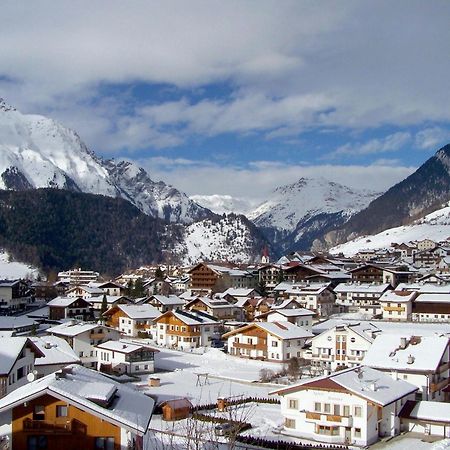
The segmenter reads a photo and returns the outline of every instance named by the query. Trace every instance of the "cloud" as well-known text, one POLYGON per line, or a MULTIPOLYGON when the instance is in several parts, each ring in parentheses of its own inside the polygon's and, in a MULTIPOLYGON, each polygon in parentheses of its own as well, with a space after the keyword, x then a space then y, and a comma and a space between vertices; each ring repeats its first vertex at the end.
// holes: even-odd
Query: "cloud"
POLYGON ((139 161, 149 172, 154 179, 162 180, 174 185, 189 195, 228 195, 234 197, 244 198, 252 204, 256 204, 265 200, 276 187, 294 182, 303 177, 322 177, 352 187, 369 189, 379 192, 386 190, 412 173, 416 168, 397 165, 391 166, 385 163, 369 165, 333 165, 329 164, 319 165, 293 165, 280 163, 272 164, 265 161, 256 161, 246 166, 233 166, 199 162, 194 160, 188 164, 184 161, 180 164, 169 158, 146 158, 139 161))
POLYGON ((418 148, 423 149, 436 149, 440 145, 448 143, 450 140, 450 128, 432 127, 423 130, 417 133, 415 137, 415 142, 418 148))
POLYGON ((292 1, 237 1, 149 2, 141 0, 126 4, 120 0, 68 1, 35 0, 25 7, 16 1, 2 4, 2 26, 0 30, 0 52, 2 56, 0 88, 7 100, 28 112, 47 112, 73 126, 97 148, 117 150, 146 148, 167 148, 181 145, 194 136, 208 137, 226 133, 259 133, 270 139, 293 136, 308 130, 338 127, 348 129, 373 128, 385 124, 401 126, 450 121, 450 92, 445 74, 450 72, 448 53, 450 6, 449 2, 391 1, 327 4, 326 11, 322 2, 292 1), (144 107, 136 102, 137 93, 132 90, 136 84, 174 89, 172 96, 154 96, 144 107), (111 111, 97 106, 99 97, 117 104, 111 111), (215 85, 228 88, 219 95, 207 89, 215 85))

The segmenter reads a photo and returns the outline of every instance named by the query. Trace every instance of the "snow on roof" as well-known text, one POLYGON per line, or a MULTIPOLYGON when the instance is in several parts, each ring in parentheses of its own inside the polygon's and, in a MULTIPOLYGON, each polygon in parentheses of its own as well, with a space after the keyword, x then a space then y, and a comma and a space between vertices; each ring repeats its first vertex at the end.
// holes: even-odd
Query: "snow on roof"
POLYGON ((166 306, 171 305, 184 305, 185 301, 182 299, 176 296, 171 295, 171 296, 156 295, 152 295, 151 299, 152 298, 156 299, 161 304, 166 306))
POLYGON ((30 339, 39 349, 45 356, 35 359, 35 367, 56 364, 67 364, 78 363, 80 360, 68 343, 63 339, 56 336, 48 335, 50 336, 38 337, 30 337, 30 339))
POLYGON ((121 310, 131 319, 139 320, 140 319, 153 319, 160 316, 161 312, 157 308, 152 305, 148 304, 137 304, 139 305, 131 304, 120 304, 116 306, 121 310))
POLYGON ((0 400, 0 411, 8 410, 30 398, 34 398, 47 394, 64 400, 82 409, 102 418, 119 423, 125 428, 137 431, 142 435, 146 432, 149 424, 154 406, 154 400, 127 385, 121 384, 110 379, 99 372, 76 365, 72 365, 67 367, 61 377, 56 374, 51 374, 20 387, 0 400), (97 403, 98 400, 106 403, 105 398, 110 400, 109 406, 103 406, 97 403))
POLYGON ((433 294, 425 293, 419 293, 419 294, 415 300, 416 303, 449 303, 450 305, 450 293, 446 294, 441 294, 437 293, 433 294))
POLYGON ((448 346, 449 340, 447 336, 426 336, 422 337, 406 335, 384 333, 377 337, 365 356, 363 363, 368 366, 380 369, 391 369, 405 371, 435 371, 440 364, 443 354, 448 346), (406 344, 406 348, 402 349, 401 344, 402 338, 406 344))
POLYGON ((9 374, 9 373, 27 341, 27 337, 4 337, 0 339, 0 374, 9 374))
POLYGON ((378 293, 382 293, 390 287, 390 283, 383 284, 361 283, 341 283, 333 289, 336 292, 344 293, 351 292, 359 292, 378 293))
POLYGON ((286 317, 312 316, 315 314, 314 312, 305 308, 276 308, 264 314, 266 315, 275 314, 273 313, 278 313, 286 317))
POLYGON ((224 295, 228 294, 235 297, 249 297, 254 291, 254 289, 250 288, 230 288, 223 292, 223 296, 224 295))
POLYGON ((410 302, 416 297, 417 293, 416 292, 404 291, 400 291, 397 290, 393 291, 387 291, 380 297, 379 301, 382 302, 407 303, 410 302))
POLYGON ((409 418, 428 421, 445 422, 450 423, 450 403, 447 403, 435 401, 418 401, 412 410, 408 415, 409 418))
POLYGON ((395 289, 398 290, 417 291, 421 293, 435 293, 450 294, 450 284, 446 284, 442 285, 434 283, 427 283, 419 282, 417 283, 400 283, 395 289))
POLYGON ((46 304, 49 306, 58 307, 67 307, 71 305, 79 299, 79 297, 57 297, 46 304))
POLYGON ((117 296, 107 295, 105 294, 97 297, 93 297, 89 298, 89 302, 92 303, 102 303, 104 298, 106 297, 106 300, 107 304, 112 304, 122 299, 126 300, 130 303, 132 301, 125 296, 117 296))
POLYGON ((292 299, 286 299, 281 302, 282 303, 276 304, 272 304, 272 305, 271 309, 273 310, 284 309, 292 303, 297 304, 299 303, 296 300, 292 299))
POLYGON ((25 316, 0 316, 0 330, 13 330, 25 327, 32 327, 36 322, 32 319, 25 316))
POLYGON ((67 322, 62 324, 52 327, 47 330, 48 333, 67 336, 75 336, 80 334, 100 327, 102 328, 106 328, 106 326, 95 323, 79 323, 67 322))
POLYGON ((417 387, 403 380, 395 379, 390 376, 372 368, 363 366, 360 366, 336 372, 330 375, 306 380, 296 385, 279 390, 271 393, 283 395, 298 390, 307 389, 309 384, 312 384, 311 389, 313 389, 314 383, 324 380, 330 380, 341 386, 345 389, 359 396, 383 406, 385 406, 405 396, 418 390, 417 387))
POLYGON ((281 339, 292 339, 309 338, 314 335, 303 328, 291 323, 287 321, 278 321, 276 322, 257 322, 256 325, 269 333, 278 337, 281 339))
POLYGON ((199 326, 204 325, 214 325, 219 323, 211 316, 205 313, 198 311, 189 311, 189 312, 178 310, 174 311, 169 311, 159 316, 162 317, 167 315, 172 314, 178 319, 187 325, 199 326))
POLYGON ((129 342, 120 340, 121 341, 115 341, 111 340, 97 345, 96 347, 105 350, 115 351, 115 352, 127 354, 142 350, 146 350, 155 352, 159 352, 159 350, 143 345, 129 342))

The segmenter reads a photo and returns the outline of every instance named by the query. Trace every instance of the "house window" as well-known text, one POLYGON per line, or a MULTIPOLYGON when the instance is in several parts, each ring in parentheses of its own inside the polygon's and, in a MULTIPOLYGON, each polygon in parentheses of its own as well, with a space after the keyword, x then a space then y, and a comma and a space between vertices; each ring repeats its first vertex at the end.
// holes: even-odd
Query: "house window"
POLYGON ((321 403, 317 402, 315 402, 314 405, 314 411, 317 412, 321 412, 321 403))
POLYGON ((348 405, 344 405, 346 406, 343 406, 343 415, 348 417, 349 415, 350 417, 350 407, 348 405))
POLYGON ((340 415, 340 405, 334 405, 334 415, 340 415))
POLYGON ((357 437, 361 437, 361 429, 359 428, 355 428, 354 436, 357 437))
POLYGON ((33 420, 45 420, 45 410, 44 406, 40 405, 35 405, 34 410, 33 416, 33 420))
POLYGON ((28 436, 27 441, 27 450, 47 450, 48 446, 47 436, 28 436))
POLYGON ((330 404, 326 403, 324 405, 324 413, 328 413, 329 414, 331 410, 330 404))
POLYGON ((272 341, 272 347, 277 347, 278 345, 278 341, 272 341))
POLYGON ((288 428, 295 428, 295 420, 293 419, 286 418, 285 421, 285 427, 288 428))
POLYGON ((114 437, 97 437, 95 440, 95 450, 114 450, 114 437))
POLYGON ((357 417, 361 417, 362 413, 362 408, 360 406, 356 406, 354 409, 354 416, 357 417))
POLYGON ((289 402, 289 408, 292 409, 298 409, 298 401, 293 399, 290 399, 289 402))
POLYGON ((67 417, 68 415, 68 409, 67 405, 57 405, 56 408, 56 417, 67 417))

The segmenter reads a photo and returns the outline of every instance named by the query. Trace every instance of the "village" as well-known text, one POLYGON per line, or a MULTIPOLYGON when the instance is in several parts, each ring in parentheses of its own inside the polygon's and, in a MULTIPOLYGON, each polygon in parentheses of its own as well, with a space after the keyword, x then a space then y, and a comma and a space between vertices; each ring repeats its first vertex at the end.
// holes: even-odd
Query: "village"
POLYGON ((186 448, 344 448, 356 447, 400 448, 404 445, 431 449, 434 443, 450 437, 450 270, 450 242, 425 241, 401 243, 380 251, 364 251, 352 257, 294 252, 271 262, 267 247, 257 263, 239 266, 224 262, 203 262, 187 267, 157 265, 131 270, 112 280, 103 279, 96 271, 78 268, 59 273, 55 282, 19 279, 0 281, 0 432, 2 449, 15 448, 73 448, 115 449, 186 448))

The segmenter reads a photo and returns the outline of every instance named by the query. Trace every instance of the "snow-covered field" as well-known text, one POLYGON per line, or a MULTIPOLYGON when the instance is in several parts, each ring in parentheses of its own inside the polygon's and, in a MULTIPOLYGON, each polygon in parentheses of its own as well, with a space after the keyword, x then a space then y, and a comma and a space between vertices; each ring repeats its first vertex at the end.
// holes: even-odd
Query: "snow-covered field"
POLYGON ((446 239, 450 236, 450 207, 447 206, 426 216, 410 225, 388 229, 375 235, 361 237, 330 249, 330 253, 335 254, 342 253, 346 256, 353 256, 361 250, 389 248, 393 242, 398 243, 420 240, 427 238, 437 242, 446 239))
POLYGON ((34 279, 38 277, 39 271, 37 268, 27 265, 23 263, 10 261, 10 257, 8 253, 4 252, 0 252, 0 279, 14 279, 27 278, 34 279))
POLYGON ((215 402, 219 396, 231 397, 236 396, 254 396, 267 397, 268 393, 276 388, 272 386, 258 383, 261 368, 270 368, 275 371, 279 370, 281 366, 277 364, 234 358, 216 349, 211 349, 202 355, 171 350, 161 348, 155 357, 155 366, 157 371, 163 371, 153 375, 160 378, 161 382, 160 387, 147 387, 148 376, 143 376, 141 382, 137 384, 142 391, 157 397, 158 402, 175 398, 188 397, 194 405, 215 402), (204 377, 201 377, 201 385, 197 385, 198 374, 208 374, 208 383, 204 384, 204 377))

